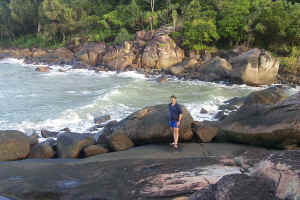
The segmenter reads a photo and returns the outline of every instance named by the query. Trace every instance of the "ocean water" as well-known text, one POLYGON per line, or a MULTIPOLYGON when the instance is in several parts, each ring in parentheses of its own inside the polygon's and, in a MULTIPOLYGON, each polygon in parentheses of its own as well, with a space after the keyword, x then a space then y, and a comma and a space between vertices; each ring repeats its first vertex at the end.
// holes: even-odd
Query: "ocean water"
POLYGON ((120 120, 134 112, 146 106, 160 104, 169 103, 169 98, 172 94, 176 95, 179 103, 185 105, 190 112, 195 120, 214 120, 214 116, 218 111, 218 107, 224 101, 236 97, 244 96, 253 91, 261 89, 244 85, 233 85, 229 86, 224 84, 210 83, 198 81, 185 81, 170 77, 168 83, 158 83, 155 77, 147 78, 143 75, 135 72, 126 72, 122 73, 110 72, 97 72, 79 69, 73 69, 69 66, 51 66, 52 71, 44 73, 35 71, 36 66, 24 64, 22 60, 10 59, 5 59, 0 61, 0 130, 6 130, 10 129, 23 131, 27 134, 43 129, 52 130, 59 130, 67 127, 76 132, 86 132, 90 127, 94 126, 94 118, 107 114, 111 115, 112 120, 120 120), (207 109, 208 113, 204 115, 200 113, 201 108, 207 109), (69 70, 66 72, 59 72, 59 69, 69 70))

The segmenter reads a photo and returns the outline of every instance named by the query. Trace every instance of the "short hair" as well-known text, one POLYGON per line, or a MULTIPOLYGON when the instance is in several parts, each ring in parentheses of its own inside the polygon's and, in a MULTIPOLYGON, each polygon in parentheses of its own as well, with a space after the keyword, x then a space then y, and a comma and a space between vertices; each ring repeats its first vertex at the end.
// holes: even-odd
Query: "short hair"
POLYGON ((177 96, 173 95, 169 98, 173 99, 172 98, 176 99, 176 97, 177 96))

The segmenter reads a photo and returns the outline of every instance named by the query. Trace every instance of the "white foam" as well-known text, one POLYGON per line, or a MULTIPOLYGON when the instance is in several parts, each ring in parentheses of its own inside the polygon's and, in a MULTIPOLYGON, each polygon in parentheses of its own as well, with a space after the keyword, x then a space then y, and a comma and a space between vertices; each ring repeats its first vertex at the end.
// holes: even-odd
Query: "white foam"
POLYGON ((5 58, 0 60, 0 64, 14 64, 25 65, 24 60, 25 59, 21 59, 9 58, 5 58))
POLYGON ((194 120, 200 121, 209 120, 215 120, 214 118, 215 114, 217 114, 219 110, 218 109, 219 106, 223 104, 221 103, 229 99, 224 98, 226 97, 219 96, 217 97, 212 97, 211 100, 203 102, 197 102, 184 104, 188 110, 191 114, 194 120), (202 108, 209 112, 207 113, 200 113, 200 112, 202 108))
POLYGON ((117 86, 115 87, 111 90, 107 92, 104 93, 104 95, 99 97, 98 100, 101 100, 110 101, 112 97, 119 95, 121 95, 120 86, 117 86))
POLYGON ((126 72, 122 72, 117 74, 118 77, 132 78, 135 79, 142 79, 144 80, 149 79, 143 74, 139 73, 135 71, 130 71, 126 72))

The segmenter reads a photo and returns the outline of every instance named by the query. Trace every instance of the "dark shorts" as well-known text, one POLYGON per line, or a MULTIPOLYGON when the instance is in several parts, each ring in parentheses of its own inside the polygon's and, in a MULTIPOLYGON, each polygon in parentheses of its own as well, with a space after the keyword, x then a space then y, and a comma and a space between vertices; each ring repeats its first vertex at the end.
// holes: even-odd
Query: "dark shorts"
POLYGON ((172 128, 180 128, 177 126, 177 122, 179 121, 169 121, 169 126, 172 128))

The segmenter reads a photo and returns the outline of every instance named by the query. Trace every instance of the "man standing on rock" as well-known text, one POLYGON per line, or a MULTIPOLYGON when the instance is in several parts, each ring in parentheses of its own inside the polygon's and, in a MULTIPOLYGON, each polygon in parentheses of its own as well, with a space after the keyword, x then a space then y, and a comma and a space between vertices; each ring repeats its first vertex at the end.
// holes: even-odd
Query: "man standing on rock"
POLYGON ((169 105, 169 125, 173 134, 173 136, 174 142, 170 144, 172 146, 176 149, 178 149, 179 130, 179 128, 181 123, 182 117, 182 110, 179 104, 176 103, 176 98, 173 94, 170 98, 171 103, 169 105))

